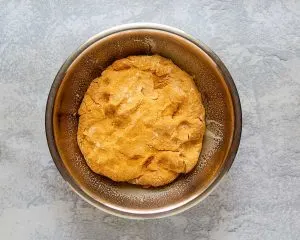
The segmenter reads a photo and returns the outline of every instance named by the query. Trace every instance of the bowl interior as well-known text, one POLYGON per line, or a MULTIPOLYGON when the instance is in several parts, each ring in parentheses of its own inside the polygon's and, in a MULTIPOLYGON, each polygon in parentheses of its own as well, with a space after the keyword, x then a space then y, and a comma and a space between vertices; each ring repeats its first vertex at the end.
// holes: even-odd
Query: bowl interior
POLYGON ((56 78, 53 89, 52 125, 53 143, 48 139, 51 152, 58 168, 64 177, 76 191, 87 200, 102 208, 112 212, 126 215, 135 214, 146 216, 150 214, 160 214, 183 206, 204 194, 216 179, 230 167, 233 159, 226 157, 230 154, 235 127, 235 111, 233 105, 232 93, 224 74, 217 63, 204 51, 192 42, 181 36, 166 31, 151 29, 133 29, 110 34, 102 39, 92 39, 86 46, 70 58, 56 78), (140 187, 124 183, 116 183, 107 178, 96 174, 89 169, 78 147, 76 138, 78 122, 77 112, 84 95, 91 81, 95 78, 100 76, 102 71, 115 60, 132 55, 140 55, 142 54, 158 54, 170 59, 177 65, 194 77, 195 82, 201 93, 206 111, 206 117, 207 129, 205 134, 203 148, 198 164, 192 172, 181 176, 172 183, 164 187, 144 189, 140 187))

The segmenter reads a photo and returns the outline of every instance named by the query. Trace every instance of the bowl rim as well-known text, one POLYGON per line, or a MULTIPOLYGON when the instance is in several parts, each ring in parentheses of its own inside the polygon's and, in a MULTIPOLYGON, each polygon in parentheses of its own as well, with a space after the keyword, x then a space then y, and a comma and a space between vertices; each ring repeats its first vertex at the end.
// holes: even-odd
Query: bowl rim
POLYGON ((64 179, 69 185, 73 191, 79 195, 83 199, 95 207, 105 212, 121 217, 133 219, 149 219, 165 217, 177 214, 186 210, 194 206, 203 200, 215 189, 232 165, 238 150, 240 142, 242 130, 242 112, 240 100, 238 92, 234 82, 227 68, 221 60, 207 45, 181 30, 176 28, 165 25, 153 23, 130 23, 116 26, 103 31, 91 37, 72 53, 64 62, 56 75, 49 92, 46 105, 45 118, 45 129, 48 147, 53 160, 58 170, 64 179), (99 40, 112 34, 129 30, 137 30, 140 29, 146 29, 163 31, 177 35, 193 43, 202 50, 215 62, 222 73, 231 95, 234 112, 234 131, 231 145, 223 167, 212 183, 199 195, 190 201, 182 205, 171 208, 163 208, 162 211, 144 212, 139 213, 135 212, 126 211, 107 206, 97 201, 81 189, 70 175, 64 166, 55 143, 53 127, 53 116, 54 104, 57 92, 68 68, 79 55, 88 47, 99 40))

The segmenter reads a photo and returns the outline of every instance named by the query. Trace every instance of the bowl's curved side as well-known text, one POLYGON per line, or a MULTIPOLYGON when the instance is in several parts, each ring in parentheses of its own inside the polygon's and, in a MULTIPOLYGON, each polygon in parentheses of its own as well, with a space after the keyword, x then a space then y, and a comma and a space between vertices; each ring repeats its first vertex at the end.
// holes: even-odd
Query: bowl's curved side
POLYGON ((230 168, 233 162, 239 146, 242 128, 242 111, 238 93, 233 80, 228 70, 217 55, 203 43, 195 39, 191 36, 178 29, 160 24, 146 23, 136 23, 118 26, 102 32, 96 35, 91 38, 81 46, 67 59, 58 72, 51 87, 47 101, 45 120, 46 135, 49 149, 56 166, 63 177, 74 191, 85 200, 96 207, 104 211, 118 216, 130 218, 157 218, 172 215, 183 211, 195 205, 205 198, 217 185, 230 168), (210 185, 198 196, 182 205, 174 205, 170 208, 166 208, 162 211, 125 211, 121 208, 119 209, 108 204, 104 204, 98 201, 80 187, 80 186, 69 173, 60 156, 55 140, 53 122, 54 121, 53 116, 55 101, 59 89, 68 69, 78 56, 91 45, 103 38, 113 34, 134 29, 148 29, 159 30, 175 34, 191 42, 204 51, 215 63, 222 74, 230 92, 234 115, 234 130, 231 145, 225 160, 225 162, 220 170, 218 175, 210 185))

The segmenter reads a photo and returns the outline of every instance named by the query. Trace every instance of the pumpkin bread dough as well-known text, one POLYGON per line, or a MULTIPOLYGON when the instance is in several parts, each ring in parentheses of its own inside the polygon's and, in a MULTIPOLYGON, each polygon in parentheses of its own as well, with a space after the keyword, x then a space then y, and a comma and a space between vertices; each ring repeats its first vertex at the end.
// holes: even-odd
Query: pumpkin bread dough
POLYGON ((123 181, 146 186, 160 186, 171 182, 181 173, 189 173, 197 163, 202 146, 202 141, 205 130, 205 110, 202 103, 200 94, 195 85, 192 77, 175 65, 172 61, 157 55, 152 56, 132 56, 116 61, 105 70, 100 77, 92 81, 85 95, 79 110, 79 124, 77 138, 79 146, 88 165, 94 172, 108 177, 115 181, 123 181))

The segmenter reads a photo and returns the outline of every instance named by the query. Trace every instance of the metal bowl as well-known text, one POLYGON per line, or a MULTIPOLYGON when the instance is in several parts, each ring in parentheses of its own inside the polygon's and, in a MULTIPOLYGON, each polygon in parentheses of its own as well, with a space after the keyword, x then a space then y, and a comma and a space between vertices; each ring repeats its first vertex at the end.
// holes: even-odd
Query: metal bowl
POLYGON ((180 30, 159 24, 137 23, 115 27, 94 36, 75 51, 63 64, 56 76, 49 94, 46 111, 46 132, 49 149, 56 165, 61 174, 75 192, 92 205, 106 212, 128 218, 156 218, 171 215, 183 211, 200 202, 211 192, 231 166, 238 149, 241 133, 241 108, 238 93, 230 74, 220 59, 207 46, 180 30), (78 123, 78 117, 77 112, 84 95, 91 81, 100 76, 101 72, 115 60, 132 55, 140 55, 142 54, 158 54, 170 59, 177 65, 194 77, 195 82, 201 93, 206 111, 206 118, 207 128, 204 139, 203 147, 198 164, 190 174, 182 175, 172 183, 163 187, 146 189, 125 183, 118 183, 92 172, 86 163, 78 147, 76 138, 78 123))

